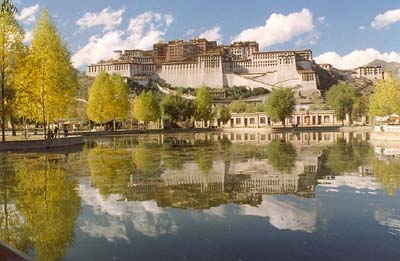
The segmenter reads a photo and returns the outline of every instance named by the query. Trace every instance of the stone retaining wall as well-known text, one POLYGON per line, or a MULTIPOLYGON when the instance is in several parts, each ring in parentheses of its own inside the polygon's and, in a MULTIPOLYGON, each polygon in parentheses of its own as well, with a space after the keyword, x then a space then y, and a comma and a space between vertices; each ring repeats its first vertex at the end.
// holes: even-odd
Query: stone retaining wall
POLYGON ((4 142, 0 142, 0 151, 21 151, 38 150, 47 149, 60 148, 80 145, 84 145, 83 136, 74 136, 76 137, 62 138, 48 140, 14 141, 4 142))

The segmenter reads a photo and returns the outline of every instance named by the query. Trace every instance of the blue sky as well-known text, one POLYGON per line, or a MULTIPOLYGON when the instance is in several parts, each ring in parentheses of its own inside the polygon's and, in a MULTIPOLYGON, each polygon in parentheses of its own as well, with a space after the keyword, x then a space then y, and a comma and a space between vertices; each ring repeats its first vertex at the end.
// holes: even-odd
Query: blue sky
POLYGON ((350 68, 362 65, 376 58, 400 62, 400 2, 391 0, 338 0, 332 1, 310 0, 265 0, 245 1, 205 0, 200 1, 182 0, 115 0, 111 1, 95 0, 86 1, 70 0, 44 1, 16 0, 20 13, 19 18, 26 30, 28 39, 38 13, 43 8, 47 8, 55 21, 63 37, 70 47, 75 65, 80 68, 84 68, 86 64, 111 57, 113 49, 150 48, 153 42, 163 39, 168 40, 177 38, 188 39, 193 37, 206 36, 221 43, 227 44, 235 40, 258 40, 263 50, 296 49, 312 49, 317 62, 329 62, 340 68, 350 68))

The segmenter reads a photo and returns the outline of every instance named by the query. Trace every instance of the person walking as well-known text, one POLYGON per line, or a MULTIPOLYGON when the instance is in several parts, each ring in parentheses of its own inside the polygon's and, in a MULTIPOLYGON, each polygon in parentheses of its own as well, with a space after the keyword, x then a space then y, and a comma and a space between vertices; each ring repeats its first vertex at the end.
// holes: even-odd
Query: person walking
POLYGON ((57 125, 55 125, 54 130, 54 138, 58 138, 58 133, 59 129, 57 125))

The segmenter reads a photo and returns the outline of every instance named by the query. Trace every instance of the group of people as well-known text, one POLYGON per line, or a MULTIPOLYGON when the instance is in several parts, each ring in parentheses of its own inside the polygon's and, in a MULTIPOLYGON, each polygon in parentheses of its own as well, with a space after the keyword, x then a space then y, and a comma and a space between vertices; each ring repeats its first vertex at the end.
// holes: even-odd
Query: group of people
MULTIPOLYGON (((54 130, 52 130, 49 128, 47 132, 47 139, 55 139, 59 137, 59 129, 57 125, 54 128, 54 130)), ((68 137, 68 130, 67 126, 64 126, 63 131, 63 137, 66 138, 68 137)))

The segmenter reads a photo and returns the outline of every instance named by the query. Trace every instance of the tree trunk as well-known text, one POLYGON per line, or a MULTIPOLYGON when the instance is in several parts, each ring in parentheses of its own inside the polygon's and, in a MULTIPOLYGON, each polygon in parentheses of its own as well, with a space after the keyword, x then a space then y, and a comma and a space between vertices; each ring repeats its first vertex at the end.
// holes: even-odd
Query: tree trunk
POLYGON ((5 118, 6 114, 5 109, 5 63, 5 55, 4 51, 5 47, 4 45, 4 41, 3 40, 2 59, 1 78, 1 125, 2 137, 2 141, 5 142, 5 126, 6 128, 5 118))
POLYGON ((113 130, 115 133, 116 129, 116 120, 114 116, 113 123, 113 130))
POLYGON ((45 101, 44 84, 44 71, 43 64, 41 64, 42 73, 41 90, 41 102, 42 116, 44 131, 44 139, 46 139, 48 138, 47 133, 47 127, 46 114, 45 101))
POLYGON ((11 125, 12 135, 13 137, 17 136, 16 131, 15 124, 13 118, 14 117, 10 117, 10 121, 11 125))

